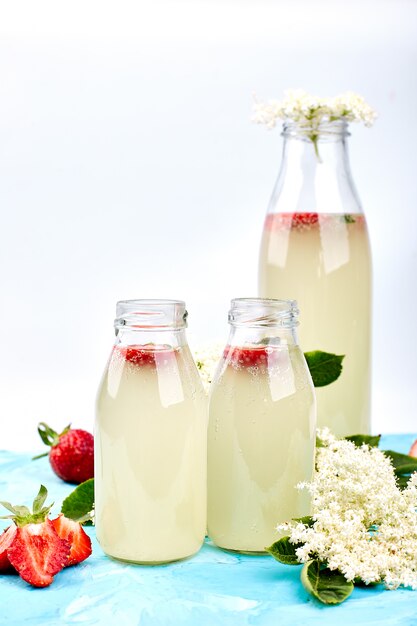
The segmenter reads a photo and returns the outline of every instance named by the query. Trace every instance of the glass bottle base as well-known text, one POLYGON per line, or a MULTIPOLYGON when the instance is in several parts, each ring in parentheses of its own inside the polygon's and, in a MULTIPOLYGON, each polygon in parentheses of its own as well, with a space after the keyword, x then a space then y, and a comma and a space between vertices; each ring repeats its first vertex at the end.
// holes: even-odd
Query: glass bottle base
POLYGON ((268 554, 265 550, 248 550, 242 549, 228 548, 221 546, 217 544, 213 541, 214 545, 221 550, 229 553, 240 554, 251 556, 264 556, 268 554))
POLYGON ((134 565, 147 566, 151 566, 166 565, 186 560, 193 557, 198 552, 200 548, 194 552, 188 555, 167 559, 157 560, 151 561, 122 558, 105 552, 106 556, 116 561, 128 564, 134 565))

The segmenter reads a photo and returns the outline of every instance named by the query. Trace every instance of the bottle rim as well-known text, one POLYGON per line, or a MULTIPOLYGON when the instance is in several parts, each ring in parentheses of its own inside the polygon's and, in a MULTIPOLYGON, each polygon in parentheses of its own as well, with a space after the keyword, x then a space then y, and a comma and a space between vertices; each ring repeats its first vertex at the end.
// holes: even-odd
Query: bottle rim
POLYGON ((231 302, 231 308, 228 315, 228 321, 233 326, 270 327, 295 328, 299 324, 298 320, 299 310, 296 300, 284 300, 267 298, 247 297, 242 298, 234 298, 231 302))
POLYGON ((185 302, 181 300, 165 299, 134 299, 130 300, 121 300, 116 303, 116 317, 114 324, 116 330, 125 327, 134 330, 168 330, 186 328, 188 313, 186 310, 185 302))
POLYGON ((281 135, 285 138, 293 138, 314 141, 333 141, 345 138, 350 136, 348 129, 348 121, 344 119, 337 119, 333 120, 329 118, 321 118, 320 120, 302 121, 298 122, 290 119, 284 120, 281 135))

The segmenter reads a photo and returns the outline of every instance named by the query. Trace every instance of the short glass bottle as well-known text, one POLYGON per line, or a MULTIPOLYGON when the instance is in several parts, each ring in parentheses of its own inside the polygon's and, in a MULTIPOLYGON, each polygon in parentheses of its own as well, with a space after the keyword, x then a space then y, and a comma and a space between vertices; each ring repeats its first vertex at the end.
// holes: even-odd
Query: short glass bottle
POLYGON ((95 433, 95 519, 98 541, 107 555, 126 561, 145 564, 165 563, 187 557, 198 551, 204 539, 206 527, 206 458, 207 402, 199 375, 186 341, 185 333, 187 313, 184 302, 171 300, 130 300, 117 303, 116 340, 98 392, 95 433))
POLYGON ((310 499, 307 492, 295 489, 299 481, 309 481, 313 475, 316 415, 314 388, 304 356, 297 343, 296 331, 298 310, 295 302, 253 298, 233 299, 229 319, 231 329, 229 339, 211 386, 209 409, 208 452, 208 534, 215 544, 224 549, 247 553, 261 553, 278 538, 276 524, 310 514, 310 499))
POLYGON ((283 127, 284 146, 280 171, 273 191, 264 225, 259 264, 259 293, 261 297, 282 298, 295 298, 303 314, 303 321, 300 331, 300 343, 304 351, 320 350, 345 356, 343 363, 343 373, 335 383, 317 390, 317 422, 319 427, 328 426, 336 436, 343 436, 370 432, 371 343, 371 255, 366 221, 351 174, 347 148, 348 126, 346 121, 340 119, 321 123, 313 130, 309 124, 287 121, 283 127))

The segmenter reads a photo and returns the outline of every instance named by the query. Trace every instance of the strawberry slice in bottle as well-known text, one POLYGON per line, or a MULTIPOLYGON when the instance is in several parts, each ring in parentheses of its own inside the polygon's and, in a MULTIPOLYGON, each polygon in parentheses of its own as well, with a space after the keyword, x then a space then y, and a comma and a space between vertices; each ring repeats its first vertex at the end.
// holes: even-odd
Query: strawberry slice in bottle
POLYGON ((319 220, 319 215, 315 212, 297 212, 292 214, 292 229, 301 229, 307 227, 311 227, 317 224, 319 220))
POLYGON ((232 366, 237 367, 247 367, 245 368, 254 367, 267 366, 270 353, 272 349, 265 346, 242 347, 230 346, 226 346, 224 352, 224 356, 232 366))
POLYGON ((128 345, 124 346, 120 345, 114 347, 113 352, 120 358, 129 363, 140 367, 147 366, 157 366, 171 359, 175 356, 175 350, 169 346, 150 344, 143 345, 128 345))

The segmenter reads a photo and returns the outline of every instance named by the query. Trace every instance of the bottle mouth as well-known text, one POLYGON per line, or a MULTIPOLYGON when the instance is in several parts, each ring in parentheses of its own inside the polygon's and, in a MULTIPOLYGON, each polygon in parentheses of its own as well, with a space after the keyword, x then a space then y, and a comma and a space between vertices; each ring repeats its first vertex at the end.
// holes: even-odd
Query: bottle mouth
POLYGON ((283 122, 282 137, 287 137, 315 141, 332 141, 350 136, 348 129, 348 122, 343 119, 337 119, 333 120, 330 118, 324 117, 317 119, 305 120, 297 122, 289 119, 283 122))
POLYGON ((117 302, 116 309, 116 318, 113 325, 117 329, 124 327, 135 330, 168 330, 186 328, 188 314, 185 307, 185 302, 178 300, 156 299, 137 299, 133 300, 124 300, 117 302))
POLYGON ((261 298, 236 298, 231 301, 231 308, 228 316, 228 320, 231 325, 237 327, 242 326, 246 326, 262 328, 268 327, 295 328, 299 324, 298 319, 299 311, 296 300, 284 300, 261 298))

